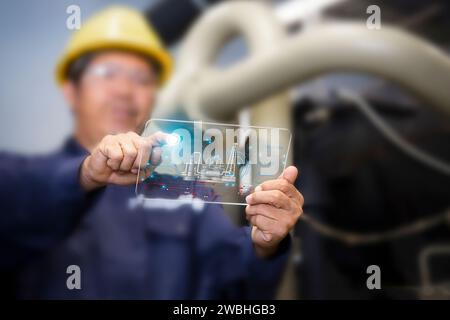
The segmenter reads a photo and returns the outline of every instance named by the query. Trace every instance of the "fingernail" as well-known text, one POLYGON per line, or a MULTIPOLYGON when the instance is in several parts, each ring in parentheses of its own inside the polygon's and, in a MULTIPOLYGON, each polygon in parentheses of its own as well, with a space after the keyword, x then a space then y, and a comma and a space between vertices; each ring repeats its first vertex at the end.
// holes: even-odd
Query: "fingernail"
POLYGON ((247 196, 246 197, 246 202, 249 203, 251 199, 251 196, 253 195, 249 195, 247 196))
POLYGON ((262 191, 262 187, 259 185, 255 188, 255 192, 257 192, 262 191))
POLYGON ((270 234, 262 233, 264 240, 268 242, 272 240, 272 235, 270 234))
POLYGON ((137 174, 138 170, 137 169, 133 169, 130 171, 134 174, 137 174))

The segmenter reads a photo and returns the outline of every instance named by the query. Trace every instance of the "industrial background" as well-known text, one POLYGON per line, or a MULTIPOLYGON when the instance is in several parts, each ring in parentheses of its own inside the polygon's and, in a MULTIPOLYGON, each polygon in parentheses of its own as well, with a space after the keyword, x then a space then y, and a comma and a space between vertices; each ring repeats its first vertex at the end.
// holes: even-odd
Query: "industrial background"
MULTIPOLYGON (((401 0, 382 1, 350 0, 292 1, 134 0, 123 3, 143 11, 171 50, 176 62, 175 76, 161 93, 157 113, 160 117, 185 119, 202 118, 231 123, 290 127, 294 138, 290 160, 302 171, 297 185, 305 196, 304 217, 295 229, 293 253, 278 294, 281 299, 305 299, 450 298, 450 120, 450 66, 448 54, 450 47, 450 7, 449 1, 401 0), (366 290, 367 265, 381 266, 384 290, 366 290), (366 8, 377 4, 381 9, 382 30, 368 30, 366 8)), ((46 152, 57 148, 71 131, 71 117, 53 81, 54 64, 71 30, 65 27, 67 6, 75 3, 80 7, 82 20, 113 2, 105 1, 20 1, 1 3, 0 20, 2 50, 0 86, 0 149, 30 154, 46 152)), ((241 210, 231 207, 229 211, 238 223, 244 223, 241 210)))

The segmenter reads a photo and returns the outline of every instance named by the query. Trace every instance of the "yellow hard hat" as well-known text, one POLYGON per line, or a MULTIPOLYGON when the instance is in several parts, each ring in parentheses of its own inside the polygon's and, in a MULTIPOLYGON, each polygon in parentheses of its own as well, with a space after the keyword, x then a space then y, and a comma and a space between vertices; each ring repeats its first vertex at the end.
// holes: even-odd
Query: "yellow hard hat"
POLYGON ((138 11, 125 7, 119 6, 115 6, 107 9, 90 18, 89 20, 82 24, 82 27, 73 34, 66 47, 64 52, 57 65, 56 70, 56 80, 60 85, 66 80, 68 68, 72 62, 85 53, 103 49, 120 49, 132 51, 142 54, 149 57, 159 65, 161 71, 160 84, 163 84, 168 78, 172 69, 172 61, 170 55, 163 46, 158 36, 151 26, 138 11))

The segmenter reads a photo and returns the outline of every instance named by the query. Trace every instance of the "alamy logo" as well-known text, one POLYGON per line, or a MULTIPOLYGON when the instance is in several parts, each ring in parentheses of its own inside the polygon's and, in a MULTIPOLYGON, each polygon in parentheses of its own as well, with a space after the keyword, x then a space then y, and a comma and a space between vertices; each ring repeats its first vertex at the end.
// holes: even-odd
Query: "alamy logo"
POLYGON ((66 25, 67 29, 72 30, 79 30, 81 27, 81 10, 79 6, 77 5, 71 5, 66 8, 66 13, 70 15, 66 18, 66 25))
POLYGON ((366 24, 367 28, 371 30, 380 30, 381 28, 381 10, 379 6, 375 5, 371 5, 367 7, 366 12, 367 14, 371 14, 367 19, 366 24))
POLYGON ((170 157, 170 163, 175 165, 186 164, 200 165, 204 163, 211 165, 215 164, 234 163, 238 165, 246 164, 253 165, 259 164, 259 173, 262 175, 274 175, 280 170, 280 129, 274 128, 245 128, 228 128, 224 129, 214 128, 208 128, 203 132, 198 127, 194 127, 194 132, 182 128, 172 131, 168 144, 171 148, 170 157), (248 139, 248 151, 247 157, 238 155, 245 155, 245 145, 239 146, 238 142, 243 135, 248 139), (206 146, 202 145, 206 142, 206 146))
POLYGON ((66 281, 66 285, 69 290, 73 290, 75 289, 80 290, 81 288, 81 270, 79 266, 77 265, 69 265, 66 270, 66 273, 69 274, 69 275, 66 281))
POLYGON ((366 273, 371 275, 367 278, 366 284, 368 289, 371 290, 377 289, 381 289, 381 271, 379 266, 375 265, 371 265, 367 267, 366 273))

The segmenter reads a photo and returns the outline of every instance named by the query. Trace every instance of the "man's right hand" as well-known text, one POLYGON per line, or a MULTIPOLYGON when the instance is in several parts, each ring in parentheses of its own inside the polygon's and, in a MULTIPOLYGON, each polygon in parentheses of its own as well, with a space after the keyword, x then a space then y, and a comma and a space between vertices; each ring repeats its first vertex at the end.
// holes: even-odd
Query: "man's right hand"
POLYGON ((157 132, 149 137, 142 137, 132 131, 125 134, 109 135, 103 138, 88 157, 84 161, 81 167, 80 174, 80 183, 84 190, 89 191, 110 184, 126 185, 136 183, 138 171, 139 168, 146 168, 148 160, 154 166, 160 163, 161 159, 161 146, 165 144, 168 134, 161 132, 157 132))

